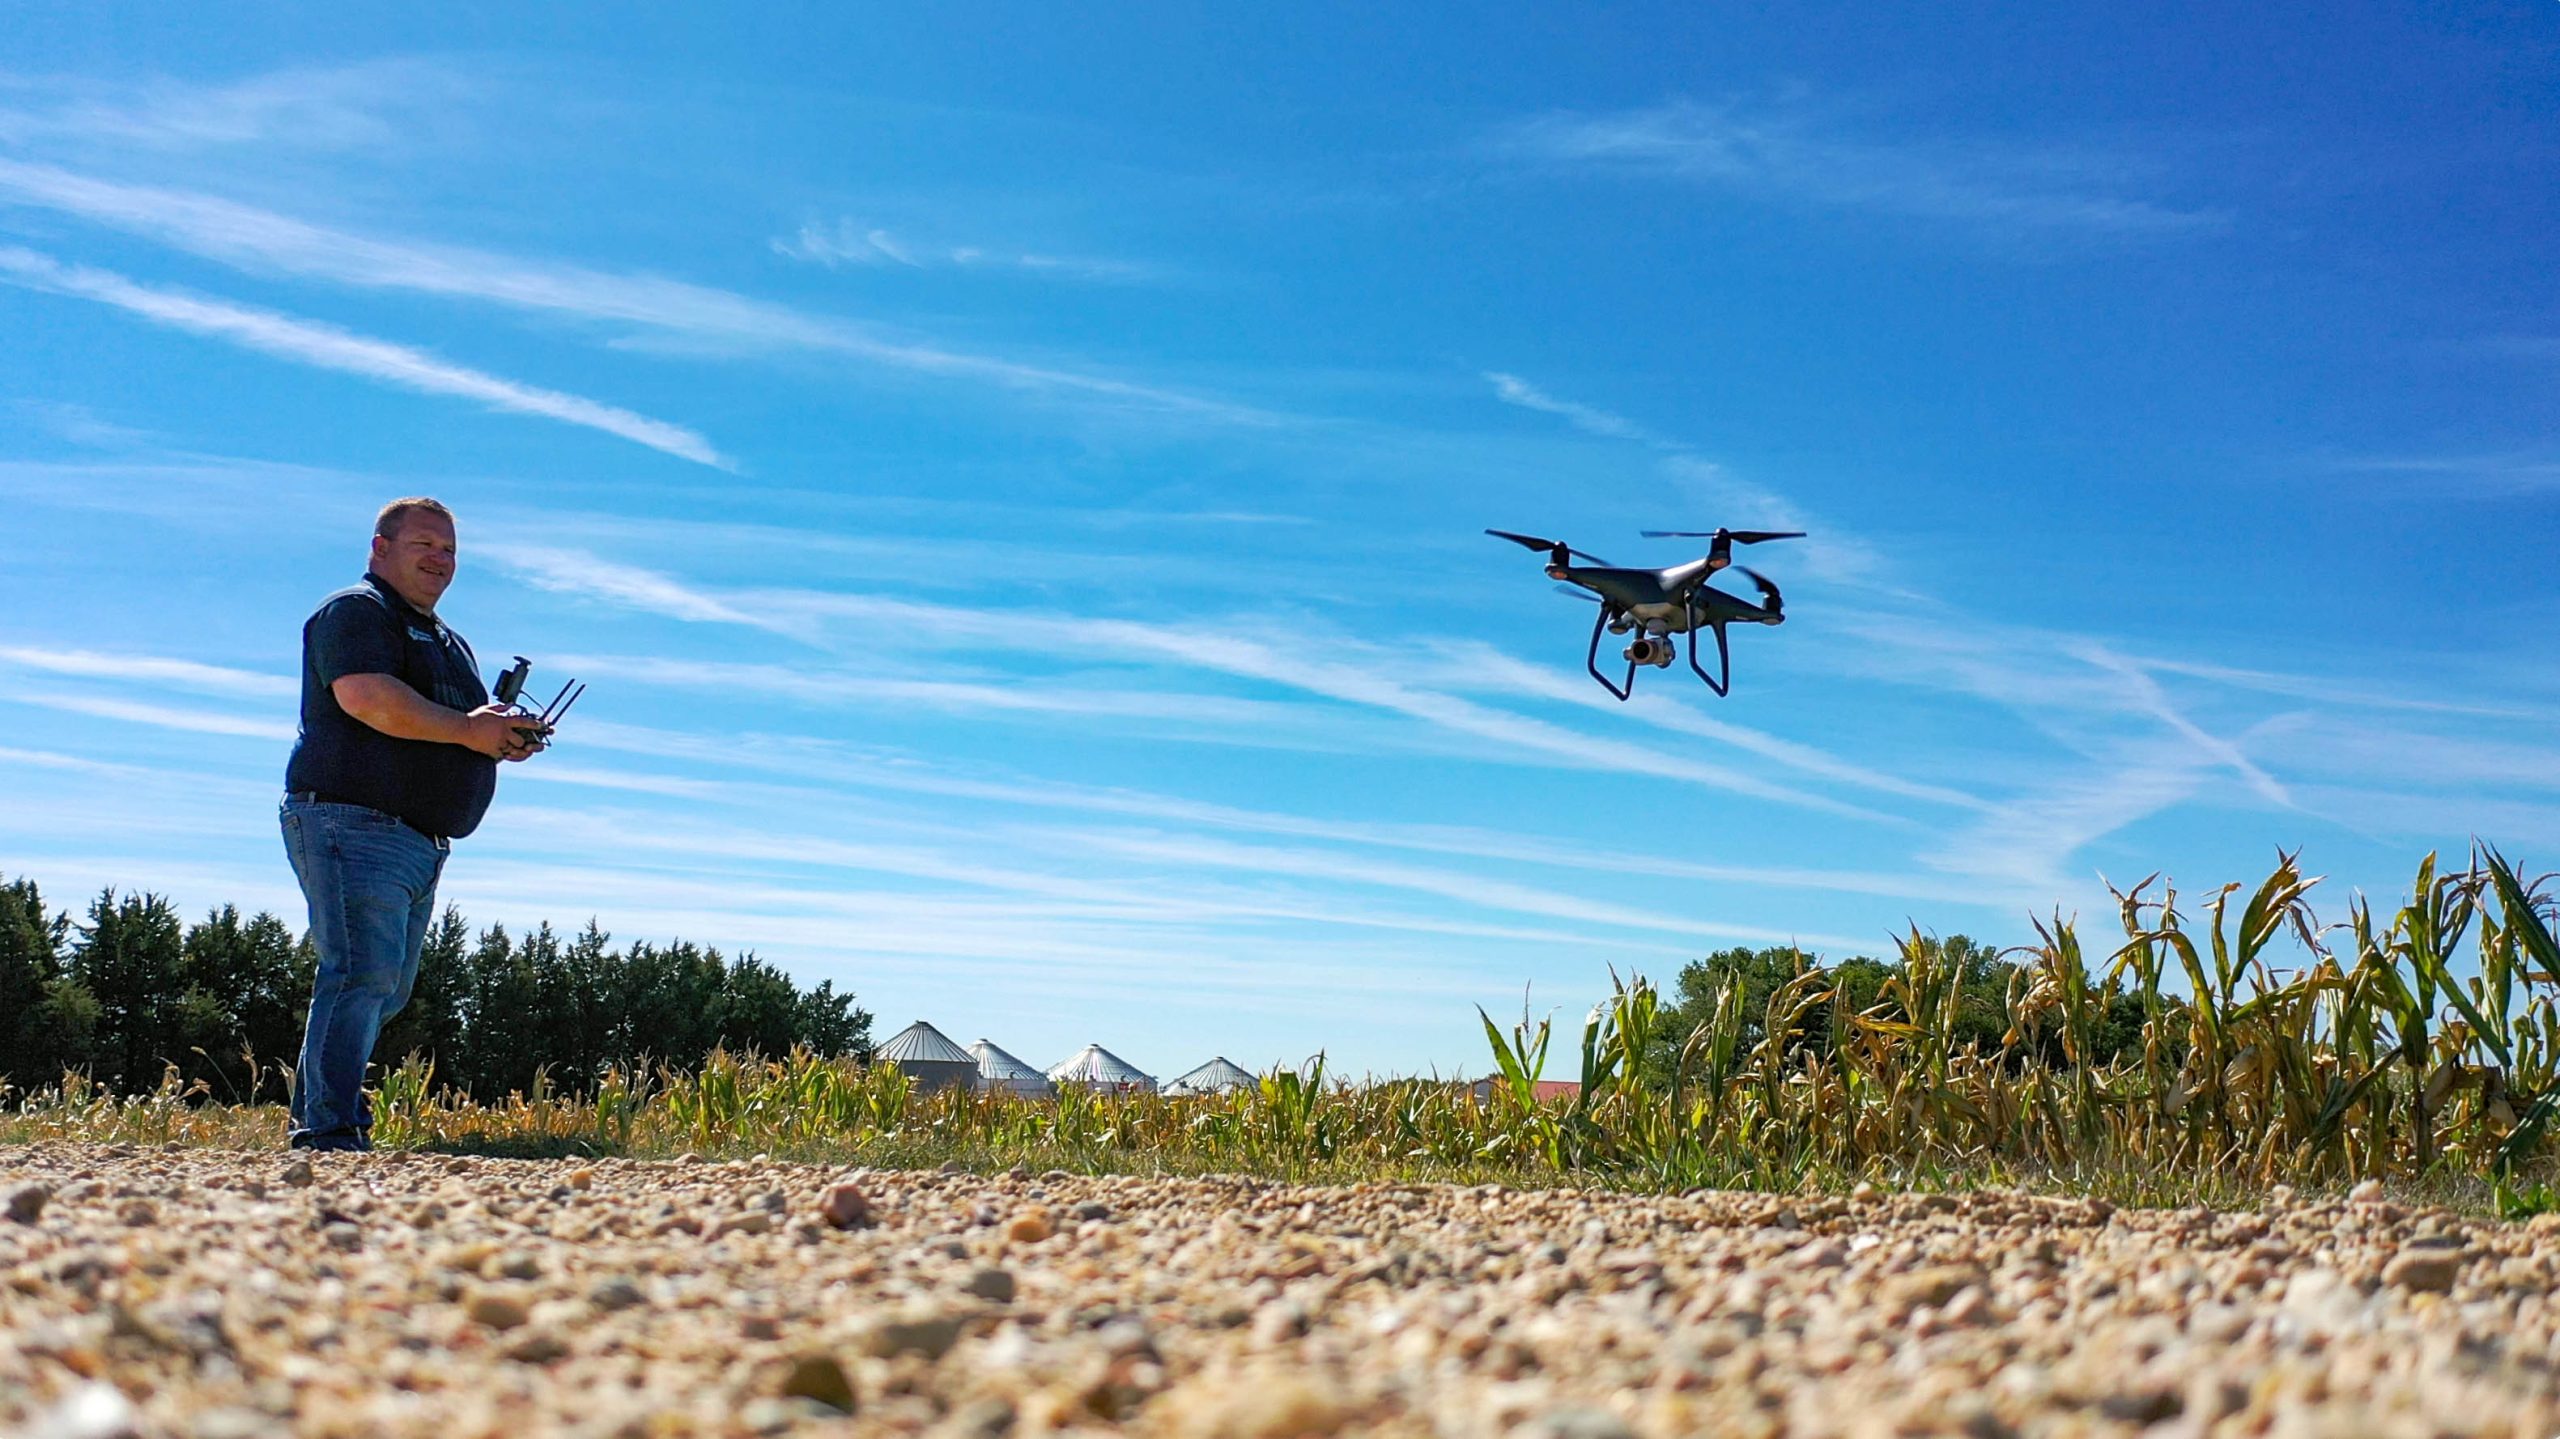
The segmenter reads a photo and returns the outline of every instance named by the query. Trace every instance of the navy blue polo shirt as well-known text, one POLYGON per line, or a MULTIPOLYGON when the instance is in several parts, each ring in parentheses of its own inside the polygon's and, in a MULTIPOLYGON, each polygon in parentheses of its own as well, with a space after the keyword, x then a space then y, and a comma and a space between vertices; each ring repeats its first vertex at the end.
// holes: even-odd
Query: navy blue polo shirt
POLYGON ((300 729, 285 775, 287 792, 311 791, 392 814, 426 835, 457 839, 475 830, 495 795, 497 762, 461 745, 392 738, 344 712, 331 689, 336 679, 355 674, 393 675, 434 703, 466 713, 490 702, 472 651, 461 635, 408 603, 370 572, 363 582, 329 595, 304 627, 300 729))

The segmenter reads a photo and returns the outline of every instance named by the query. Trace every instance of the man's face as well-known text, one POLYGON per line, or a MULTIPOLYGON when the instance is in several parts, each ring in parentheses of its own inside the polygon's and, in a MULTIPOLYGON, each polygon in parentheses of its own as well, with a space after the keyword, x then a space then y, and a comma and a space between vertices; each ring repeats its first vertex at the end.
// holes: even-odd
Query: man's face
POLYGON ((373 541, 371 569, 418 608, 431 610, 454 577, 457 564, 456 532, 449 518, 432 512, 410 511, 402 516, 399 530, 391 537, 376 536, 373 541))

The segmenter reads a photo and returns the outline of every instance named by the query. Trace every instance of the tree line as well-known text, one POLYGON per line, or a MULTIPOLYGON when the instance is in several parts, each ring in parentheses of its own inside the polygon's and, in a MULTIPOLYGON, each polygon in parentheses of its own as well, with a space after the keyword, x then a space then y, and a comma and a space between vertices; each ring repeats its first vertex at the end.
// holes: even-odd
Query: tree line
MULTIPOLYGON (((594 923, 565 938, 546 923, 517 937, 495 924, 475 933, 450 905, 430 928, 411 999, 382 1033, 375 1058, 394 1065, 413 1051, 433 1061, 437 1081, 489 1100, 532 1089, 537 1068, 561 1091, 584 1091, 608 1065, 664 1064, 693 1069, 715 1048, 779 1055, 796 1047, 869 1059, 872 1016, 828 981, 803 990, 783 971, 747 952, 733 959, 690 942, 617 946, 594 923)), ((103 891, 89 905, 83 922, 49 910, 33 879, 0 880, 0 1094, 21 1098, 78 1071, 113 1093, 131 1094, 157 1088, 169 1066, 219 1100, 281 1101, 288 1067, 298 1055, 317 960, 312 943, 273 915, 224 906, 191 925, 161 896, 103 891)))
MULTIPOLYGON (((1760 1043, 1771 997, 1807 967, 1822 970, 1821 989, 1836 993, 1835 1001, 1813 1005, 1803 1016, 1790 1048, 1827 1055, 1835 1051, 1834 1012, 1908 1021, 1888 983, 1902 970, 1901 961, 1859 956, 1833 961, 1792 946, 1734 947, 1684 965, 1664 1000, 1665 1010, 1647 1067, 1668 1076, 1684 1043, 1712 1020, 1720 996, 1729 984, 1741 985, 1742 1045, 1760 1043)), ((1958 934, 1921 940, 1935 961, 1959 971, 1959 1005, 1949 1038, 1955 1051, 1976 1046, 1985 1055, 2003 1050, 2012 1029, 2011 999, 2025 971, 1995 948, 1958 934)), ((2077 1056, 2077 1061, 2104 1065, 2140 1050, 2144 1014, 2140 997, 2119 983, 2107 982, 2092 994, 2091 1053, 2077 1056)), ((2059 1068, 2076 1060, 2064 1052, 2060 1034, 2041 1028, 2008 1048, 2016 1061, 2033 1052, 2059 1068)))

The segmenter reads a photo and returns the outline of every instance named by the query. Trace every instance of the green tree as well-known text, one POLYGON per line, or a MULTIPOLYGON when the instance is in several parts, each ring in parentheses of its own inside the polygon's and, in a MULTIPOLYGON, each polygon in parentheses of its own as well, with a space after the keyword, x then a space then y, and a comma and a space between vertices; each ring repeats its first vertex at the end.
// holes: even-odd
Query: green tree
POLYGON ((770 1057, 787 1053, 798 1038, 801 998, 787 974, 750 954, 741 955, 728 969, 719 1000, 719 1041, 730 1051, 740 1053, 754 1051, 770 1057))
POLYGON ((188 930, 182 944, 173 1027, 182 1055, 178 1061, 188 1078, 204 1078, 215 1095, 240 1102, 283 1095, 281 1068, 295 1062, 312 979, 303 964, 304 948, 276 916, 264 912, 244 922, 235 907, 225 906, 188 930))
POLYGON ((508 1093, 528 1090, 539 1059, 541 1032, 536 1007, 538 986, 532 962, 533 946, 513 944, 503 927, 494 925, 483 931, 467 962, 469 997, 464 1018, 463 1055, 456 1082, 483 1100, 502 1100, 508 1093))
POLYGON ((616 977, 617 990, 612 1003, 615 1025, 609 1049, 618 1061, 629 1065, 651 1060, 679 1068, 696 1068, 720 1039, 720 1000, 728 972, 720 954, 684 940, 665 946, 632 944, 616 977))
POLYGON ((795 1028, 798 1042, 819 1054, 828 1056, 849 1055, 864 1063, 870 1062, 872 1047, 870 1036, 872 1014, 857 1007, 853 993, 837 994, 831 981, 824 981, 800 998, 795 1028))
POLYGON ((594 1082, 609 1057, 614 1038, 611 1008, 621 958, 611 950, 608 938, 592 918, 588 926, 565 946, 559 945, 546 924, 539 932, 540 944, 534 957, 538 993, 537 1006, 545 1025, 545 1060, 560 1085, 583 1090, 594 1082))
POLYGON ((72 957, 70 973, 96 1001, 98 1013, 93 1077, 108 1088, 123 1093, 146 1091, 158 1085, 165 1063, 185 1054, 178 1022, 183 935, 180 918, 166 900, 148 893, 119 898, 107 889, 93 903, 72 957))
POLYGON ((63 950, 69 928, 67 915, 47 916, 39 888, 31 878, 0 885, 0 1082, 27 1091, 56 1081, 63 1069, 87 1063, 86 1050, 69 1047, 46 1010, 49 989, 63 979, 63 950))

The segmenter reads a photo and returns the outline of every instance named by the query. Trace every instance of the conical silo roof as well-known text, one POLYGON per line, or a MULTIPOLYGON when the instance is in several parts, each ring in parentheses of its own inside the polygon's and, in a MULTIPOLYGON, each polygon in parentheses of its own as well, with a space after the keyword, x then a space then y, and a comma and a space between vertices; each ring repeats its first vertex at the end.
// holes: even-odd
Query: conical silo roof
POLYGON ((976 1065, 976 1057, 955 1043, 926 1021, 918 1020, 878 1047, 875 1055, 878 1059, 906 1064, 922 1063, 954 1063, 976 1065))
POLYGON ((1046 1093, 1053 1087, 1041 1071, 982 1037, 969 1047, 971 1054, 976 1058, 983 1087, 991 1089, 1000 1087, 1018 1093, 1046 1093))
POLYGON ((1169 1095, 1186 1095, 1209 1094, 1232 1089, 1254 1087, 1258 1082, 1255 1076, 1223 1057, 1219 1056, 1166 1084, 1162 1091, 1169 1095))
POLYGON ((1153 1078, 1097 1044, 1088 1044, 1083 1050, 1047 1071, 1047 1077, 1054 1082, 1071 1082, 1088 1084, 1154 1087, 1153 1078))

